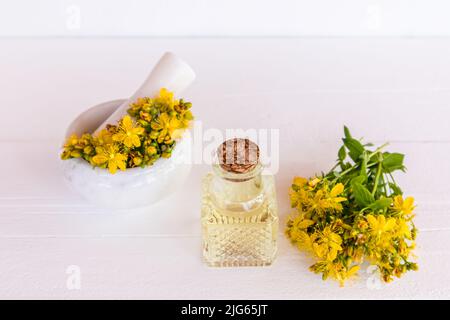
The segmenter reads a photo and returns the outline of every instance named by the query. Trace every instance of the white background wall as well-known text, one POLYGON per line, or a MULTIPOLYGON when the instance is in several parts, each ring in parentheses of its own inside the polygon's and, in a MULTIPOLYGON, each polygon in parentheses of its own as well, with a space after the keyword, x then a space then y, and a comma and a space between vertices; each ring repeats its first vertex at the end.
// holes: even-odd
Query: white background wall
POLYGON ((368 35, 409 36, 431 36, 450 35, 450 1, 446 0, 262 0, 80 0, 0 0, 0 36, 195 36, 363 36, 368 35))

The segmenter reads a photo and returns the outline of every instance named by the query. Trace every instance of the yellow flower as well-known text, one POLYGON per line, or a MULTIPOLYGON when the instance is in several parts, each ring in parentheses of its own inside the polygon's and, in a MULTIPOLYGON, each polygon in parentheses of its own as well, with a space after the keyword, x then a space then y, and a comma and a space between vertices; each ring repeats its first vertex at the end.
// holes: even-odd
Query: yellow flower
POLYGON ((78 141, 78 138, 76 134, 72 134, 67 140, 64 146, 65 147, 73 146, 77 145, 78 141))
POLYGON ((189 128, 191 123, 194 118, 191 111, 189 110, 181 114, 180 127, 181 128, 186 129, 184 128, 189 128))
POLYGON ((96 137, 96 141, 99 146, 102 146, 113 143, 112 142, 112 136, 110 132, 106 129, 104 129, 100 131, 96 137))
POLYGON ((153 155, 157 153, 157 150, 155 146, 151 146, 147 147, 147 152, 149 155, 153 155))
POLYGON ((307 250, 312 250, 312 245, 314 240, 307 234, 306 229, 310 226, 314 224, 315 222, 306 218, 304 213, 301 213, 293 217, 290 218, 288 224, 289 226, 286 232, 293 242, 295 242, 299 248, 307 250))
POLYGON ((357 227, 362 230, 366 230, 368 228, 368 224, 367 221, 363 220, 360 220, 359 222, 358 220, 357 227))
POLYGON ((139 97, 135 103, 133 104, 136 105, 141 106, 145 105, 149 105, 152 104, 152 99, 149 97, 139 97))
POLYGON ((311 180, 308 183, 308 185, 312 188, 314 188, 321 180, 319 178, 315 178, 311 180))
POLYGON ((78 139, 78 135, 74 134, 67 139, 65 144, 64 145, 64 151, 62 155, 61 156, 62 159, 77 158, 81 157, 81 153, 78 149, 77 151, 78 139))
POLYGON ((309 236, 308 233, 303 230, 297 229, 292 229, 290 232, 290 236, 294 243, 296 243, 297 247, 304 250, 311 251, 313 250, 313 245, 314 243, 312 237, 309 236))
POLYGON ((118 168, 122 171, 126 169, 126 163, 127 157, 119 152, 118 146, 114 145, 109 145, 104 148, 100 147, 97 148, 97 154, 92 159, 95 165, 101 165, 106 164, 109 169, 110 173, 114 174, 118 168))
POLYGON ((138 126, 134 128, 132 120, 130 116, 126 115, 121 121, 119 127, 119 132, 113 135, 113 140, 116 141, 121 142, 130 149, 132 146, 139 147, 141 144, 139 136, 143 134, 145 130, 144 128, 138 126))
MULTIPOLYGON (((333 198, 334 198, 341 194, 344 190, 344 185, 341 183, 339 183, 335 185, 330 192, 330 196, 333 198)), ((338 198, 339 200, 339 202, 344 201, 347 199, 345 198, 338 198)))
POLYGON ((192 103, 175 99, 174 94, 163 87, 154 98, 145 97, 137 98, 135 102, 130 104, 126 114, 117 124, 109 124, 98 135, 85 134, 81 136, 74 135, 68 138, 61 154, 61 159, 81 158, 92 165, 107 168, 109 161, 105 159, 111 154, 117 154, 117 164, 113 160, 110 167, 112 171, 117 171, 125 161, 125 167, 146 166, 152 164, 160 158, 170 158, 175 145, 174 141, 185 132, 193 118, 190 110, 192 103), (120 151, 111 151, 117 147, 120 151))
POLYGON ((305 213, 299 213, 292 221, 292 227, 295 228, 301 229, 305 229, 314 224, 315 222, 312 220, 308 219, 305 217, 305 213))
POLYGON ((329 247, 325 244, 324 243, 320 244, 316 242, 312 244, 312 250, 320 260, 328 261, 331 262, 335 260, 338 254, 338 250, 334 248, 329 247))
POLYGON ((159 92, 159 96, 156 98, 155 99, 157 102, 168 105, 170 109, 173 109, 174 105, 178 103, 175 99, 174 101, 174 94, 165 88, 161 88, 159 92))
POLYGON ((326 227, 322 231, 317 232, 316 237, 312 239, 313 242, 312 247, 314 252, 320 259, 328 261, 333 261, 337 256, 338 251, 342 250, 341 243, 342 245, 342 238, 336 233, 332 231, 330 227, 326 227))
POLYGON ((337 250, 332 248, 330 248, 325 244, 313 243, 312 247, 314 252, 318 258, 329 261, 333 261, 336 258, 337 254, 337 250))
POLYGON ((310 267, 310 270, 316 273, 323 273, 323 280, 329 277, 334 279, 339 282, 340 286, 344 285, 345 280, 355 275, 359 269, 358 264, 348 268, 344 266, 341 262, 327 259, 326 260, 322 260, 316 263, 310 267))
MULTIPOLYGON (((331 209, 340 212, 343 208, 341 202, 345 201, 348 199, 339 196, 344 190, 344 185, 340 183, 335 185, 329 193, 328 190, 328 185, 325 185, 320 189, 316 191, 313 198, 307 199, 296 199, 297 201, 309 203, 309 205, 318 215, 322 215, 331 209)), ((301 191, 297 193, 301 196, 301 191)))
POLYGON ((160 143, 165 140, 167 135, 172 139, 174 131, 180 127, 180 123, 178 119, 174 116, 170 117, 167 113, 162 113, 159 117, 159 118, 152 122, 151 125, 152 129, 156 130, 160 130, 158 134, 158 142, 160 143))
POLYGON ((372 215, 368 214, 366 218, 370 226, 371 231, 372 235, 376 236, 380 236, 382 233, 391 231, 396 226, 396 222, 395 218, 389 218, 387 221, 384 215, 379 215, 377 219, 372 215))
POLYGON ((91 151, 93 151, 92 144, 92 136, 89 134, 84 134, 79 138, 76 134, 72 134, 67 140, 64 145, 64 150, 61 156, 62 159, 76 158, 85 157, 90 155, 91 151))
POLYGON ((404 200, 402 196, 399 195, 394 197, 393 206, 393 208, 397 211, 402 213, 406 215, 412 213, 415 207, 414 206, 414 198, 412 197, 408 197, 404 200))
POLYGON ((83 152, 88 155, 89 155, 93 152, 94 148, 90 145, 89 145, 85 147, 84 146, 83 152))
POLYGON ((397 224, 397 236, 400 237, 405 237, 408 239, 412 239, 412 235, 411 230, 407 222, 403 219, 398 219, 397 224))
POLYGON ((309 197, 308 192, 303 189, 299 189, 298 192, 291 188, 289 191, 291 203, 291 207, 298 207, 300 210, 304 204, 305 206, 309 201, 309 197))
POLYGON ((306 178, 300 177, 295 177, 293 181, 293 184, 299 187, 302 187, 308 182, 306 178))
POLYGON ((339 195, 344 191, 344 185, 341 183, 337 183, 332 189, 329 194, 328 201, 328 207, 337 211, 342 211, 342 207, 341 202, 348 200, 344 197, 340 197, 339 195))
POLYGON ((342 245, 342 240, 340 236, 334 232, 333 232, 329 226, 326 226, 323 231, 319 233, 319 237, 318 240, 319 244, 324 244, 327 248, 331 248, 339 251, 342 250, 341 243, 342 245))
POLYGON ((142 162, 142 158, 138 157, 134 157, 133 160, 134 165, 138 166, 141 165, 142 162))
POLYGON ((321 189, 316 192, 312 198, 309 198, 305 199, 306 204, 314 211, 320 216, 324 215, 328 206, 328 205, 327 201, 325 197, 325 193, 323 189, 321 189))
POLYGON ((355 265, 346 270, 342 270, 340 274, 340 277, 338 277, 338 281, 339 281, 341 287, 344 285, 344 281, 356 275, 360 268, 360 266, 359 265, 355 265))

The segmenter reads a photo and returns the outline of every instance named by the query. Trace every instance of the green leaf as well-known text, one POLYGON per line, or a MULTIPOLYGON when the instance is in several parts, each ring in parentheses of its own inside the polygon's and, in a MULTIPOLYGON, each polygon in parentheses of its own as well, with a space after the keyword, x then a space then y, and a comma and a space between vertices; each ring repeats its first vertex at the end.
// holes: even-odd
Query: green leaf
POLYGON ((344 132, 345 138, 349 139, 353 138, 352 137, 349 130, 347 126, 344 126, 344 132))
POLYGON ((388 173, 392 172, 396 170, 403 170, 404 168, 403 162, 404 160, 404 155, 399 153, 392 153, 386 152, 384 153, 383 154, 383 159, 382 164, 384 171, 388 173))
POLYGON ((360 171, 360 176, 363 176, 364 178, 364 180, 360 183, 364 183, 366 181, 367 177, 367 171, 368 155, 366 151, 364 151, 362 155, 362 159, 360 171))
POLYGON ((383 210, 387 208, 392 204, 392 199, 390 198, 382 197, 369 205, 369 209, 370 208, 374 210, 383 210))
POLYGON ((368 189, 359 182, 355 181, 353 178, 352 183, 351 182, 354 197, 357 204, 362 207, 367 207, 371 205, 371 204, 375 202, 375 200, 373 196, 368 189))
POLYGON ((393 183, 389 183, 389 186, 392 191, 393 191, 393 195, 403 195, 403 192, 399 186, 393 183))
POLYGON ((339 149, 338 153, 338 157, 340 161, 343 161, 346 157, 346 150, 344 146, 343 146, 339 149))
POLYGON ((351 138, 344 138, 343 140, 344 144, 347 148, 349 151, 349 155, 352 159, 353 161, 357 162, 361 155, 365 150, 363 146, 358 140, 351 138))
POLYGON ((352 166, 351 164, 347 162, 348 163, 341 162, 340 167, 342 171, 344 171, 351 168, 352 166))
POLYGON ((352 179, 351 184, 358 183, 363 184, 365 182, 366 178, 365 176, 361 175, 358 176, 352 179))

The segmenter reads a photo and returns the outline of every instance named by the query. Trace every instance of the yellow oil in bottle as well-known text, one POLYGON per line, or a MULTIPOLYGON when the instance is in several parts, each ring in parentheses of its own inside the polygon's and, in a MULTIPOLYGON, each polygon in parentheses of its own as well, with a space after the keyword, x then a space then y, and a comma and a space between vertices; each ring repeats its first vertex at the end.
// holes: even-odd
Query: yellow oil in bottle
POLYGON ((274 261, 277 250, 278 218, 274 179, 273 175, 261 175, 262 166, 257 163, 244 172, 232 172, 226 170, 218 164, 213 165, 213 172, 204 177, 202 187, 202 215, 203 255, 207 264, 211 266, 258 266, 269 265, 274 261))

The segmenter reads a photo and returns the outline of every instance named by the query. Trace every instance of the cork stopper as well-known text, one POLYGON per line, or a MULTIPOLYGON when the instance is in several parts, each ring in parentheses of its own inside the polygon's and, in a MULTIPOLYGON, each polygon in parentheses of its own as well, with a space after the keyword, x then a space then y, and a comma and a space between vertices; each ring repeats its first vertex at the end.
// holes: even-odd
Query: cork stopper
POLYGON ((241 174, 246 173, 251 171, 255 168, 259 161, 259 147, 253 142, 248 139, 238 138, 227 140, 220 145, 217 150, 218 159, 220 167, 227 172, 241 174))

